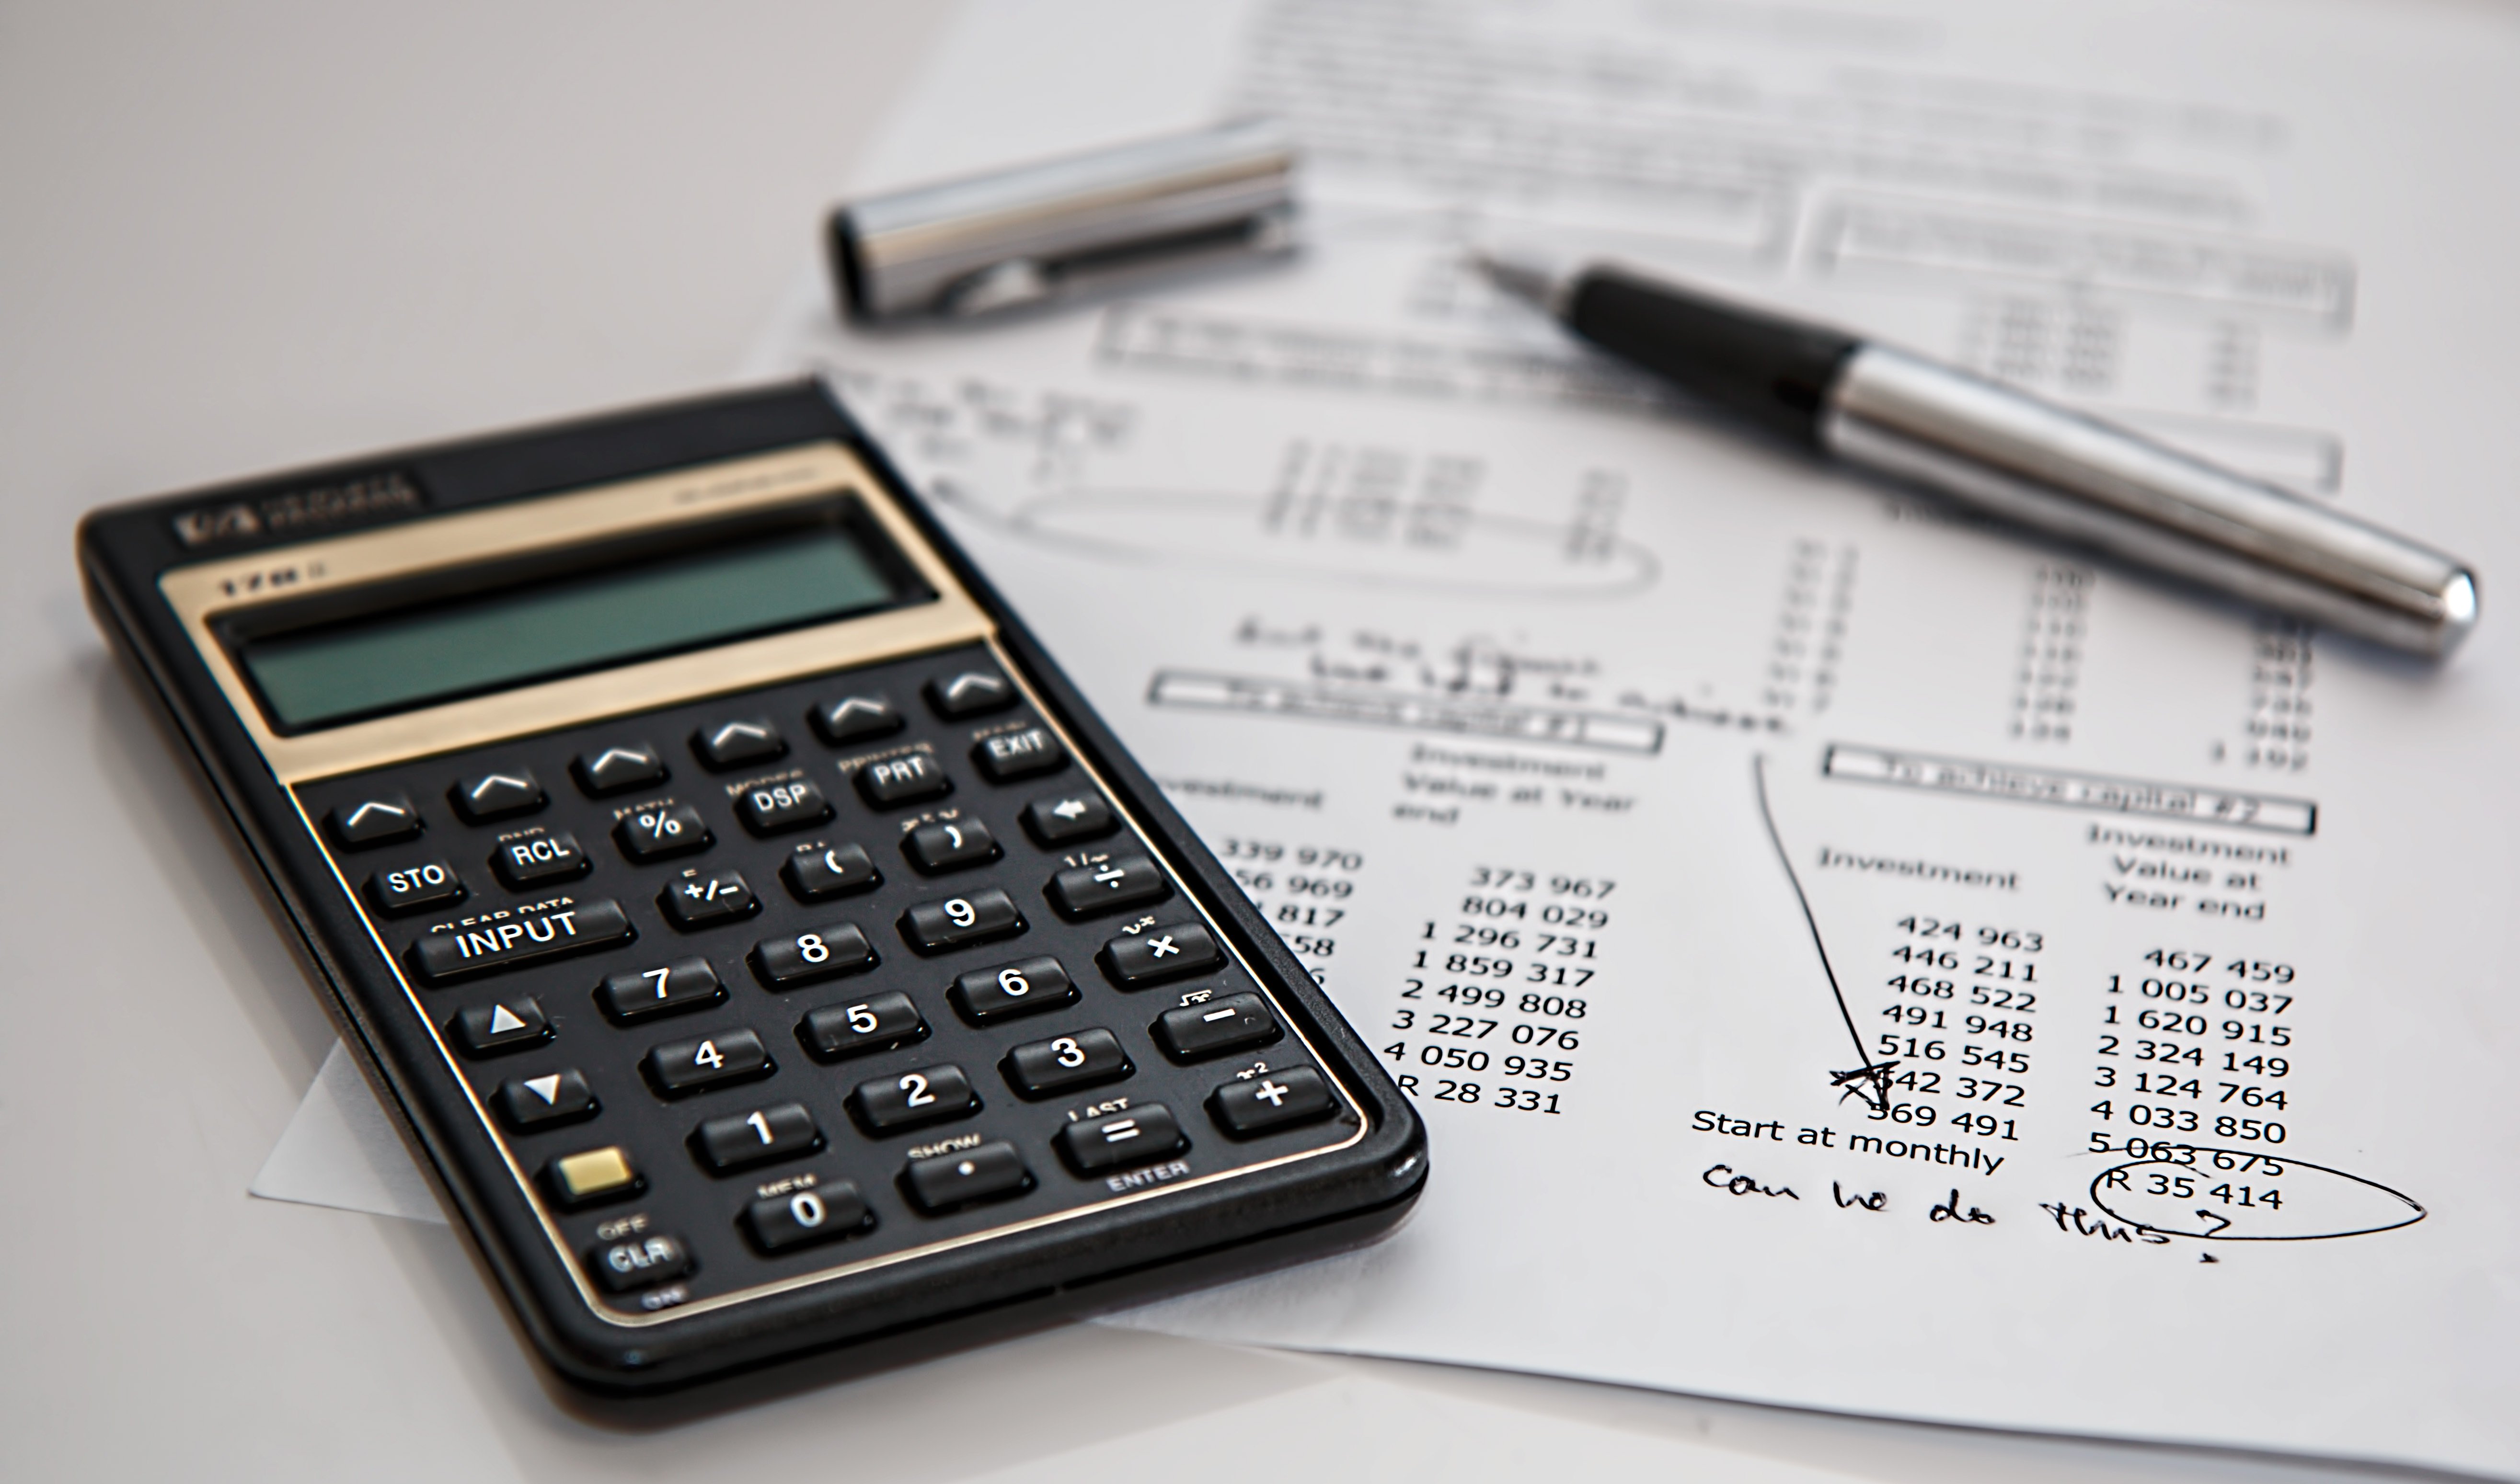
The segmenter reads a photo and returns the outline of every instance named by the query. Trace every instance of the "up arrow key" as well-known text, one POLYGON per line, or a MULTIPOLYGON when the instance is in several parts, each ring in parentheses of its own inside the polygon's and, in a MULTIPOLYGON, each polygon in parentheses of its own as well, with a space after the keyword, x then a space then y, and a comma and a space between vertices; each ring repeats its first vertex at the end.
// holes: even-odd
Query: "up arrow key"
POLYGON ((459 1012, 446 1025, 458 1045, 469 1057, 479 1057, 505 1055, 544 1043, 552 1038, 552 1029, 538 1003, 532 997, 519 997, 459 1012))
POLYGON ((421 832, 422 819, 407 794, 387 793, 342 803, 328 812, 326 824, 335 843, 350 848, 362 848, 409 838, 421 832))
POLYGON ((924 689, 931 706, 939 716, 948 720, 993 712, 1012 705, 1017 697, 1012 686, 1003 676, 979 671, 968 671, 929 680, 924 689))

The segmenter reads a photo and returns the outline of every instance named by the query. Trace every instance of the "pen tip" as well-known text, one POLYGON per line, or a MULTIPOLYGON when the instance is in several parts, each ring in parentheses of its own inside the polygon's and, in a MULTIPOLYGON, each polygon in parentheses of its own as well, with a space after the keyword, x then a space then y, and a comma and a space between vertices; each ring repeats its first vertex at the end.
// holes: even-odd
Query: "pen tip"
POLYGON ((1564 279, 1548 264, 1531 257, 1485 247, 1472 247, 1464 254, 1469 268, 1508 294, 1555 313, 1559 310, 1564 279))

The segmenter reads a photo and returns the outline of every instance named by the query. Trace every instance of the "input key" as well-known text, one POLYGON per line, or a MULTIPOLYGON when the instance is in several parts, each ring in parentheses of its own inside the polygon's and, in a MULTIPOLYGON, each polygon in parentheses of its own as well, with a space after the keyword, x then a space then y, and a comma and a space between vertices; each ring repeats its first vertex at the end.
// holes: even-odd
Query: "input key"
POLYGON ((444 926, 418 939, 408 950, 407 961, 423 980, 434 985, 628 942, 636 935, 618 902, 608 899, 577 903, 562 897, 561 904, 511 909, 444 926))

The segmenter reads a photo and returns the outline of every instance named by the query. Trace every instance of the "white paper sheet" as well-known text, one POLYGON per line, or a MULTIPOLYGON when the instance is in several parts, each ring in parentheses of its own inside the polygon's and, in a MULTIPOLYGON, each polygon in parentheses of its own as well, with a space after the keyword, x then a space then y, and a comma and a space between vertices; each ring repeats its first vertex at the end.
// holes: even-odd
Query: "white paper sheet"
POLYGON ((1497 4, 981 5, 905 110, 867 183, 892 183, 1259 106, 1288 114, 1308 142, 1313 250, 1302 264, 982 330, 852 337, 802 289, 750 369, 820 369, 902 460, 1420 1100, 1438 1169, 1415 1223, 1371 1253, 1154 1310, 1142 1323, 1216 1337, 1451 1360, 1904 1417, 2291 1449, 2520 1473, 2516 1138, 2497 1072, 2520 1025, 2506 993, 2513 658, 2498 625, 2437 675, 1987 531, 1690 422, 1458 271, 1461 242, 1505 237, 1619 253, 1857 325, 2130 420, 2471 554, 2492 581, 2513 556, 2499 348, 2520 326, 2513 207, 2484 142, 2520 137, 2508 17, 2454 7, 1497 4))
POLYGON ((2515 26, 2502 13, 2446 5, 1759 7, 1708 1, 1193 5, 975 6, 860 182, 889 185, 1262 106, 1288 113, 1308 140, 1313 249, 1301 264, 972 331, 849 336, 802 284, 748 369, 825 371, 904 464, 1420 1100, 1437 1171, 1414 1223, 1371 1252, 1143 1313, 1135 1322, 1211 1337, 1447 1360, 1887 1416, 2328 1453, 2520 1474, 2516 1134, 2496 1075, 2520 1024, 2506 993, 2515 662, 2491 594, 2515 556, 2507 471, 2520 466, 2500 351, 2520 331, 2503 143, 2520 135, 2515 26), (2123 418, 2462 551, 2487 573, 2486 630, 2440 674, 2322 641, 1988 530, 1695 424, 1457 271, 1458 244, 1497 236, 1618 253, 1887 335, 2123 418))
POLYGON ((347 1051, 337 1042, 328 1054, 306 1095, 248 1190, 255 1196, 442 1224, 446 1217, 347 1051))

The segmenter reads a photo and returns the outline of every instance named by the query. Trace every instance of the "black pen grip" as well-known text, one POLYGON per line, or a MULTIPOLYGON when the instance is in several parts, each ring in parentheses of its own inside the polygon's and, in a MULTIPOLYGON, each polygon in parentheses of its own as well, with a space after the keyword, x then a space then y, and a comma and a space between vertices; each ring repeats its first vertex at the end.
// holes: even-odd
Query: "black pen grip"
POLYGON ((1576 280, 1563 320, 1574 332, 1619 357, 1659 375, 1696 398, 1743 416, 1801 444, 1818 447, 1822 397, 1860 341, 1852 336, 1733 304, 1612 269, 1593 269, 1576 280))

